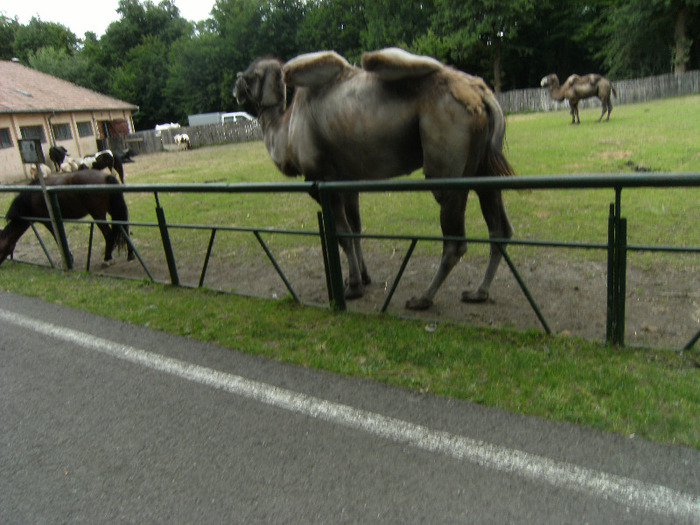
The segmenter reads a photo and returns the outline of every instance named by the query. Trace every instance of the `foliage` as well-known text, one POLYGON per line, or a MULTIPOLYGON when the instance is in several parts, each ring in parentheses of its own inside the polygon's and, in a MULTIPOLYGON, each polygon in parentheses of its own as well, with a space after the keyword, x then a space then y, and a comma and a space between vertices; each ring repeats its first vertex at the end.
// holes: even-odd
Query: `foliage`
POLYGON ((77 49, 78 39, 68 28, 60 24, 49 22, 43 22, 39 17, 32 17, 26 26, 20 25, 15 29, 13 46, 14 56, 25 62, 30 55, 45 47, 49 47, 59 51, 63 51, 69 54, 73 54, 77 49))
POLYGON ((183 18, 173 0, 118 0, 118 17, 100 37, 89 31, 80 39, 63 26, 33 18, 26 26, 6 15, 0 16, 0 58, 8 60, 15 56, 33 67, 138 105, 141 111, 134 117, 138 128, 152 128, 155 123, 178 121, 184 124, 188 113, 236 110, 232 92, 236 74, 258 56, 273 55, 285 61, 299 53, 332 48, 356 64, 365 50, 397 45, 419 53, 431 55, 451 65, 485 78, 496 90, 535 87, 544 75, 554 72, 564 79, 572 73, 600 72, 615 79, 700 68, 700 0, 571 0, 567 2, 523 0, 430 0, 419 2, 388 0, 216 0, 209 19, 193 24, 183 18))
POLYGON ((359 0, 314 0, 307 3, 307 11, 299 29, 300 52, 309 52, 321 49, 333 49, 353 62, 357 62, 363 50, 361 35, 367 24, 363 2, 359 0))

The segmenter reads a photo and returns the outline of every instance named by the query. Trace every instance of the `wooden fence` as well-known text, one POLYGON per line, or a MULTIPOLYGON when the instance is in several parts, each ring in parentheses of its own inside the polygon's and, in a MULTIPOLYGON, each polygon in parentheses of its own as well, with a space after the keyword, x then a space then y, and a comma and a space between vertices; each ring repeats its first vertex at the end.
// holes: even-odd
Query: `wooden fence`
POLYGON ((152 153, 176 148, 174 137, 179 134, 188 134, 192 147, 220 144, 233 143, 262 139, 262 131, 257 121, 239 121, 227 123, 184 127, 162 130, 148 130, 115 137, 108 138, 106 147, 113 149, 124 149, 129 148, 139 154, 152 153))
MULTIPOLYGON (((262 131, 257 121, 239 121, 230 123, 183 127, 179 128, 159 131, 152 130, 142 131, 122 136, 107 138, 105 147, 113 149, 124 149, 128 147, 137 153, 151 153, 175 148, 174 135, 186 133, 193 147, 209 145, 241 142, 262 139, 262 131)), ((669 74, 637 79, 623 80, 613 82, 617 95, 614 105, 641 102, 660 98, 700 93, 700 71, 695 70, 681 75, 669 74)), ((546 88, 533 88, 505 92, 498 95, 498 99, 505 113, 549 111, 568 109, 568 101, 559 102, 552 100, 546 88)), ((600 102, 596 98, 581 101, 580 108, 600 106, 600 102)))
MULTIPOLYGON (((617 98, 613 100, 613 105, 643 102, 654 99, 700 93, 700 71, 696 70, 681 74, 669 74, 635 79, 614 81, 613 85, 617 92, 617 98)), ((568 108, 568 101, 556 102, 550 96, 547 88, 530 88, 532 89, 515 90, 502 93, 497 97, 505 113, 550 111, 568 108)), ((600 101, 596 98, 581 101, 578 107, 583 108, 600 106, 600 101)))

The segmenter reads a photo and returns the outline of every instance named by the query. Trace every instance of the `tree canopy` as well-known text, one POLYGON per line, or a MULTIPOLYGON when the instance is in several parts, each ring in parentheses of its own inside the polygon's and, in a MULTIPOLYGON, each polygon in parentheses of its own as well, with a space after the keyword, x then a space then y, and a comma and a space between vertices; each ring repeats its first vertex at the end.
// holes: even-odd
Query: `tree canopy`
POLYGON ((100 37, 90 32, 79 38, 63 25, 32 18, 25 26, 6 14, 0 14, 0 59, 17 59, 34 68, 138 105, 141 109, 133 118, 138 129, 152 128, 156 123, 175 121, 186 122, 187 114, 237 109, 232 93, 235 75, 259 56, 275 56, 285 61, 299 53, 331 48, 357 64, 363 51, 394 46, 435 57, 455 67, 483 77, 496 91, 537 86, 541 77, 555 71, 562 79, 573 73, 599 72, 615 79, 700 69, 700 0, 573 0, 563 3, 552 0, 426 0, 418 2, 390 0, 216 0, 209 18, 193 24, 182 17, 173 0, 118 0, 117 18, 100 37))

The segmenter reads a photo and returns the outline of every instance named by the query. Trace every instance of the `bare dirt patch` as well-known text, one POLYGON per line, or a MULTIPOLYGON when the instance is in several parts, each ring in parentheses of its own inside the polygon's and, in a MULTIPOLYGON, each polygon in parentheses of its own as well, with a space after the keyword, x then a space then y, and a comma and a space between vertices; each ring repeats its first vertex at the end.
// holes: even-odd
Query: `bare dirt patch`
MULTIPOLYGON (((484 304, 464 304, 460 300, 462 290, 478 287, 486 264, 486 254, 466 255, 441 288, 431 309, 425 312, 413 312, 403 308, 406 301, 424 290, 438 265, 438 256, 421 252, 419 244, 405 271, 387 310, 393 316, 423 319, 427 323, 456 322, 470 325, 544 331, 543 326, 506 264, 502 263, 492 286, 490 299, 484 304)), ((599 341, 605 340, 607 265, 602 253, 599 260, 570 259, 555 249, 527 249, 512 247, 510 251, 513 260, 551 331, 599 341)), ((678 348, 684 346, 700 328, 700 267, 696 262, 682 271, 672 270, 660 263, 657 268, 645 269, 629 264, 627 273, 626 343, 632 345, 678 348)), ((215 249, 205 273, 204 287, 274 300, 288 297, 290 293, 262 250, 220 254, 215 249)), ((304 304, 327 306, 328 300, 321 249, 316 240, 311 239, 303 246, 279 249, 272 248, 273 254, 295 293, 304 304)), ((391 246, 381 241, 365 242, 366 257, 373 281, 367 288, 364 298, 348 302, 348 309, 355 312, 380 313, 408 245, 391 246)), ((102 263, 103 238, 95 236, 91 272, 146 280, 147 274, 137 261, 127 262, 122 254, 108 267, 102 263)), ((202 274, 204 253, 188 256, 175 246, 178 276, 182 285, 197 287, 202 274)), ((45 264, 46 258, 30 231, 18 244, 15 255, 17 259, 45 264)), ((170 279, 162 252, 142 254, 150 272, 157 281, 168 283, 170 279)), ((76 270, 85 269, 86 252, 73 243, 76 270)), ((60 258, 54 246, 50 246, 55 264, 60 265, 60 258)), ((134 240, 138 249, 138 230, 134 240)))

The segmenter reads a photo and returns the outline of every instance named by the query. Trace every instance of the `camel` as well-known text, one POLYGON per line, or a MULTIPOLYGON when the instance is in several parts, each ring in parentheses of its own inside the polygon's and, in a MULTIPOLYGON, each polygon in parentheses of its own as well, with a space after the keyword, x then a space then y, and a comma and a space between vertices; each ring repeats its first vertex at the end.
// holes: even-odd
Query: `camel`
MULTIPOLYGON (((409 174, 422 166, 426 179, 512 175, 513 171, 502 152, 505 124, 503 113, 495 97, 483 80, 451 68, 430 57, 413 55, 396 47, 363 54, 361 68, 350 65, 343 57, 330 50, 301 55, 284 64, 277 59, 258 59, 237 76, 234 94, 247 111, 256 115, 261 125, 267 150, 279 170, 287 176, 304 176, 307 181, 377 180, 409 174), (286 86, 296 88, 289 108, 286 103, 286 86)), ((442 190, 432 192, 440 207, 440 223, 444 237, 465 237, 466 191, 442 190)), ((406 309, 427 310, 442 283, 467 249, 466 241, 445 240, 438 270, 424 293, 407 301, 406 309)), ((345 292, 346 299, 360 298, 371 281, 363 256, 359 237, 341 237, 339 243, 347 258, 348 270, 345 292)), ((478 196, 491 239, 510 239, 513 233, 499 190, 478 190, 478 196)), ((361 228, 358 192, 333 195, 331 206, 338 234, 360 234, 361 228)), ((461 299, 466 302, 482 302, 488 299, 490 286, 502 256, 498 246, 492 242, 485 277, 476 291, 464 291, 461 299)))
POLYGON ((554 100, 561 101, 565 99, 569 99, 570 111, 572 118, 572 124, 580 124, 578 102, 582 99, 594 97, 598 97, 602 104, 602 112, 598 122, 600 122, 607 111, 606 121, 609 121, 610 114, 612 110, 611 93, 617 98, 617 93, 611 82, 599 74, 588 74, 584 76, 580 76, 575 74, 571 75, 561 87, 558 78, 556 74, 551 74, 541 79, 541 86, 548 88, 550 95, 554 100))

